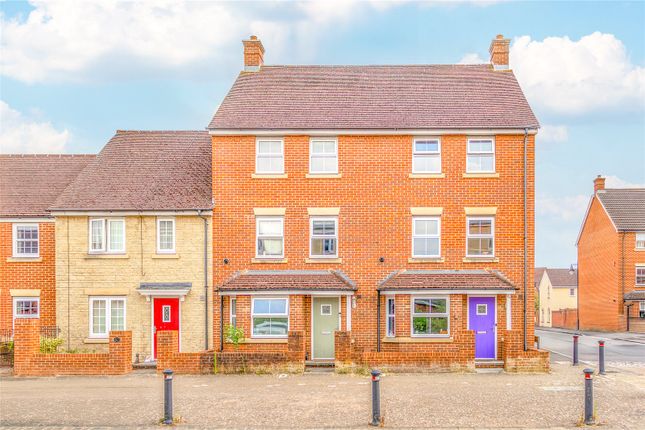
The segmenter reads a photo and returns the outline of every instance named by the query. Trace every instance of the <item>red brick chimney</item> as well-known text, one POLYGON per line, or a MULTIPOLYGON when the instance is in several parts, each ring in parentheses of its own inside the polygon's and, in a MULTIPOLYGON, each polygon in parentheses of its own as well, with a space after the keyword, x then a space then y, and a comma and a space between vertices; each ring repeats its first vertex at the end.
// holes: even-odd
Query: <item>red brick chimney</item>
POLYGON ((259 71, 263 63, 263 56, 265 51, 261 41, 255 35, 251 35, 249 40, 243 40, 244 50, 244 71, 248 71, 252 72, 259 71))
POLYGON ((510 39, 505 39, 503 35, 499 34, 492 41, 489 48, 490 58, 490 62, 494 69, 495 70, 509 70, 509 53, 510 39))
POLYGON ((604 190, 605 188, 605 178, 600 175, 598 175, 594 180, 594 195, 597 191, 601 190, 604 190))

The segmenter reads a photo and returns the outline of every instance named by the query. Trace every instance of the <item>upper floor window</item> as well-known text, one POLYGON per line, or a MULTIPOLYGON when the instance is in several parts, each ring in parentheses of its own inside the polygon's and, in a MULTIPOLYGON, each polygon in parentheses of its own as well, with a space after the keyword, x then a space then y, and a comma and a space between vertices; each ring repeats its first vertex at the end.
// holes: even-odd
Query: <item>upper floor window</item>
POLYGON ((418 173, 422 174, 427 173, 441 173, 441 153, 440 149, 441 145, 439 139, 415 139, 413 143, 413 165, 412 169, 413 173, 418 173))
POLYGON ((175 220, 172 218, 158 218, 157 221, 157 253, 175 253, 175 220))
POLYGON ((35 224, 13 224, 13 257, 39 257, 39 225, 34 223, 35 224))
POLYGON ((638 285, 645 286, 645 266, 637 266, 636 269, 636 285, 638 285))
POLYGON ((440 257, 440 219, 437 217, 413 217, 413 246, 412 253, 413 257, 440 257))
POLYGON ((467 217, 467 257, 490 257, 494 256, 494 217, 467 217))
POLYGON ((256 142, 256 173, 261 174, 284 174, 284 141, 281 139, 258 139, 256 142))
POLYGON ((119 219, 91 218, 89 224, 89 253, 125 253, 125 219, 119 219))
POLYGON ((284 255, 284 217, 256 217, 256 229, 257 243, 256 256, 260 258, 282 258, 284 255))
POLYGON ((110 331, 118 331, 125 330, 126 324, 126 300, 122 297, 106 297, 96 296, 90 298, 90 304, 89 308, 90 312, 90 337, 98 338, 107 337, 110 331))
POLYGON ((573 297, 574 295, 575 297, 575 288, 570 288, 569 291, 569 295, 573 297))
POLYGON ((495 141, 491 138, 470 138, 467 143, 467 173, 495 173, 495 141))
POLYGON ((318 138, 310 140, 310 174, 338 174, 338 147, 336 139, 324 138, 318 138))
POLYGON ((39 297, 13 297, 13 318, 39 318, 39 304, 40 300, 39 297))
POLYGON ((645 233, 637 233, 636 236, 636 249, 645 249, 645 233))
POLYGON ((311 257, 318 257, 333 258, 337 257, 337 241, 338 237, 337 232, 338 219, 334 217, 322 217, 320 218, 311 218, 310 223, 310 237, 311 241, 310 254, 311 257))

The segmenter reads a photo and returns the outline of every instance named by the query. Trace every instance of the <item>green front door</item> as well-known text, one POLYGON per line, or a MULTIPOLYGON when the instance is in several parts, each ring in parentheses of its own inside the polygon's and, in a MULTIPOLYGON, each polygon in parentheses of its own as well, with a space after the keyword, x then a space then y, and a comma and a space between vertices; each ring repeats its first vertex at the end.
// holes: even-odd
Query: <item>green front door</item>
POLYGON ((312 320, 313 344, 312 357, 315 359, 334 359, 334 332, 339 329, 339 297, 314 297, 312 300, 312 310, 313 316, 312 320))

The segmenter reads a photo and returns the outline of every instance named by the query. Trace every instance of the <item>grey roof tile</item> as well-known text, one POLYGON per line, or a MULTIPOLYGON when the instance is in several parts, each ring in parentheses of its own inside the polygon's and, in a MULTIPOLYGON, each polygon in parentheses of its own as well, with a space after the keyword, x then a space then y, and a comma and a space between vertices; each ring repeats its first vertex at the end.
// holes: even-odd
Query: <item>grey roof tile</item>
POLYGON ((633 188, 631 189, 606 189, 597 191, 597 196, 606 210, 618 230, 639 231, 645 231, 645 188, 633 188))

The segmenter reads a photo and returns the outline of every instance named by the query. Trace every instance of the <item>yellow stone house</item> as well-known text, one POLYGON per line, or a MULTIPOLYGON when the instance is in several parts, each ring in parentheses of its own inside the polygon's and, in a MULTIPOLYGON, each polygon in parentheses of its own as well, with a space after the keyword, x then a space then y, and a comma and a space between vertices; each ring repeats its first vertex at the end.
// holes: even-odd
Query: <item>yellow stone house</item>
POLYGON ((118 131, 98 155, 61 194, 50 209, 55 218, 57 322, 66 348, 106 351, 109 330, 132 330, 133 361, 154 362, 157 332, 164 330, 179 330, 181 351, 198 351, 212 347, 212 272, 211 245, 212 235, 211 146, 207 132, 192 132, 118 131))
POLYGON ((536 280, 539 293, 539 326, 548 327, 563 326, 563 322, 569 325, 574 324, 575 312, 577 308, 578 295, 577 282, 577 270, 544 268, 543 270, 535 270, 540 273, 540 277, 536 280), (563 321, 564 315, 554 317, 554 312, 562 311, 568 310, 567 317, 572 321, 563 321))

